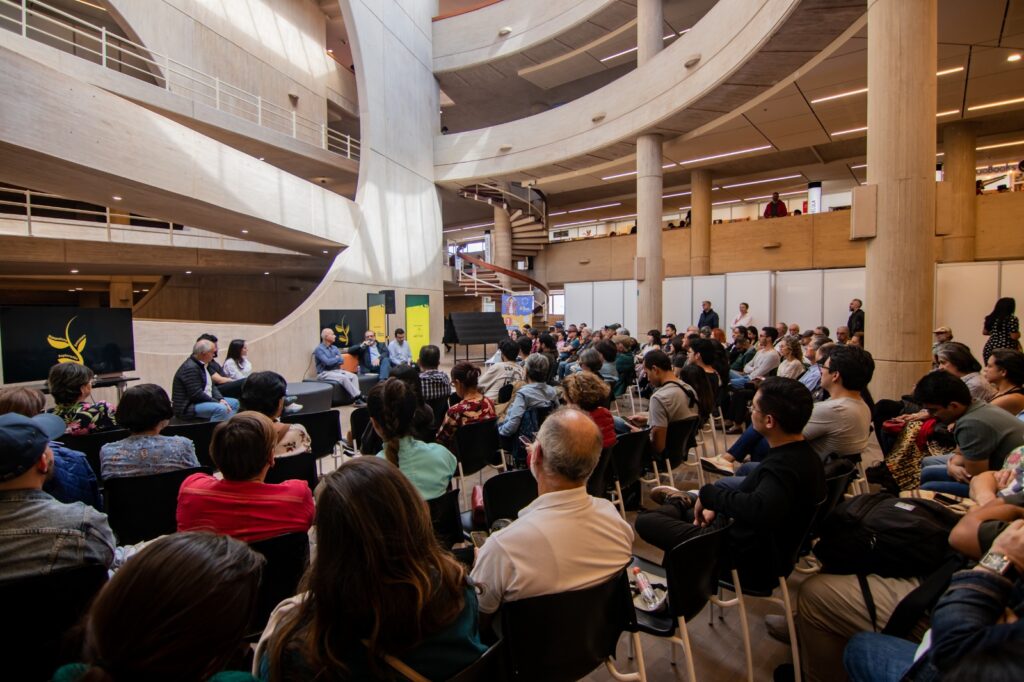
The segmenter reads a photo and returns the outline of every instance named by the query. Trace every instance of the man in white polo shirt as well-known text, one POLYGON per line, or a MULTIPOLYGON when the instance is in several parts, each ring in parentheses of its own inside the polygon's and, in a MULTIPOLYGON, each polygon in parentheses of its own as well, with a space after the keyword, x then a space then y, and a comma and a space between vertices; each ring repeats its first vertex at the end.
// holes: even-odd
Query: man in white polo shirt
POLYGON ((548 417, 539 432, 530 456, 530 469, 537 480, 539 497, 520 512, 517 521, 488 538, 479 551, 471 577, 482 589, 479 599, 479 608, 485 619, 498 610, 502 602, 587 588, 604 582, 630 562, 634 533, 630 525, 623 520, 609 501, 588 496, 585 485, 600 456, 602 441, 599 429, 586 413, 574 408, 562 408, 548 417))

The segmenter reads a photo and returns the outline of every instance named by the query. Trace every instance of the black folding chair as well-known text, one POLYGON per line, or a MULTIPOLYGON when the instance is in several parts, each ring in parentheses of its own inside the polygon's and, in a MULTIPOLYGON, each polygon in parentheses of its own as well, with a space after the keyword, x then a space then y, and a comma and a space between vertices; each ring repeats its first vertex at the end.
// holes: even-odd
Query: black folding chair
POLYGON ((691 538, 666 553, 661 568, 640 559, 635 559, 633 565, 653 576, 664 577, 667 583, 668 600, 665 611, 649 612, 637 609, 636 615, 639 631, 650 635, 670 639, 671 661, 675 665, 675 645, 683 647, 689 680, 696 680, 690 639, 686 623, 694 618, 702 611, 716 591, 720 568, 719 563, 723 544, 727 539, 727 531, 730 523, 726 523, 691 538))
POLYGON ((273 609, 282 601, 296 594, 299 582, 309 562, 310 546, 307 533, 295 532, 256 542, 250 543, 251 549, 265 557, 266 563, 263 570, 257 598, 256 610, 248 632, 258 635, 263 631, 273 609))
POLYGON ((641 673, 619 673, 612 664, 618 640, 623 631, 629 631, 633 640, 638 668, 643 671, 643 654, 636 626, 635 611, 625 570, 618 572, 605 582, 593 587, 503 603, 500 611, 506 658, 506 669, 511 679, 552 682, 571 682, 585 677, 604 662, 617 680, 641 680, 641 673))
POLYGON ((700 426, 699 416, 693 416, 685 419, 675 421, 668 424, 664 449, 661 453, 652 454, 650 462, 653 470, 653 478, 643 479, 645 483, 660 485, 663 477, 667 479, 670 486, 675 486, 674 469, 687 460, 689 450, 695 440, 695 435, 700 426), (659 461, 665 465, 665 472, 659 472, 659 461))
POLYGON ((64 663, 79 660, 80 652, 66 646, 65 635, 83 616, 92 600, 106 582, 108 575, 107 567, 97 564, 91 564, 40 575, 0 582, 0 599, 7 614, 16 615, 16 622, 9 623, 7 633, 0 641, 0 655, 4 659, 5 678, 30 682, 50 680, 56 668, 64 663))
POLYGON ((610 497, 608 491, 610 483, 609 467, 614 447, 602 448, 598 462, 587 481, 587 491, 589 495, 608 499, 610 497))
POLYGON ((265 483, 281 483, 288 480, 304 480, 309 486, 311 491, 315 489, 319 481, 317 470, 317 460, 312 451, 308 451, 281 457, 275 457, 273 466, 269 469, 265 478, 265 483))
POLYGON ((450 550, 453 546, 466 540, 463 529, 459 504, 459 489, 453 489, 436 498, 427 501, 429 509, 434 532, 438 539, 445 548, 450 550))
POLYGON ((505 679, 505 673, 503 665, 503 640, 499 639, 496 643, 492 645, 481 657, 454 676, 448 679, 447 682, 500 682, 505 679))
POLYGON ((446 396, 432 400, 427 403, 433 412, 434 416, 434 420, 433 427, 435 432, 439 429, 444 421, 449 405, 449 398, 446 396))
POLYGON ((367 408, 356 408, 350 416, 350 425, 356 450, 362 454, 377 454, 383 447, 382 441, 372 426, 367 408))
POLYGON ((103 445, 122 440, 130 436, 131 432, 126 429, 115 429, 111 430, 94 432, 86 435, 75 435, 65 434, 56 439, 70 449, 81 452, 85 455, 90 466, 94 471, 97 477, 100 478, 100 459, 99 454, 103 445))
POLYGON ((105 493, 108 521, 118 540, 119 545, 133 544, 175 532, 177 528, 176 514, 178 494, 183 480, 196 473, 211 471, 205 467, 199 467, 146 476, 112 478, 105 480, 105 493))
POLYGON ((217 468, 210 455, 210 444, 214 430, 220 422, 199 421, 190 423, 171 424, 160 433, 166 436, 178 435, 189 439, 193 442, 197 459, 202 466, 217 468))
POLYGON ((281 422, 292 424, 300 424, 304 427, 310 436, 312 453, 318 459, 333 453, 336 445, 342 438, 340 412, 333 410, 326 410, 321 412, 303 413, 281 416, 281 422))
POLYGON ((497 404, 503 404, 509 402, 512 398, 514 388, 512 383, 507 383, 499 389, 497 404))
POLYGON ((517 470, 496 475, 486 481, 483 486, 483 496, 486 524, 489 529, 497 519, 517 519, 520 511, 538 497, 538 491, 536 481, 529 470, 517 470))
POLYGON ((500 448, 500 442, 496 419, 489 419, 457 427, 454 433, 454 452, 458 462, 458 473, 461 490, 470 490, 465 477, 480 472, 489 465, 503 471, 505 467, 500 448))
POLYGON ((647 453, 649 446, 649 429, 622 434, 618 436, 616 445, 612 449, 611 460, 607 472, 614 487, 614 500, 618 505, 623 518, 625 519, 626 513, 624 501, 624 490, 629 488, 641 481, 647 460, 647 453))

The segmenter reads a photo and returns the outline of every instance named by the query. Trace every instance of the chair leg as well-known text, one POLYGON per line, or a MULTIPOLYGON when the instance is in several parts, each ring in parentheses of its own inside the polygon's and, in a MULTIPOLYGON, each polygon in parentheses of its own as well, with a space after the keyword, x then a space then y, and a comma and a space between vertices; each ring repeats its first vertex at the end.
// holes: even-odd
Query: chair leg
POLYGON ((469 502, 466 501, 467 490, 466 487, 466 482, 461 461, 457 462, 457 463, 460 486, 461 490, 460 495, 463 499, 462 500, 463 506, 468 509, 471 505, 471 492, 469 498, 469 502))
POLYGON ((637 665, 637 672, 631 673, 623 673, 617 670, 611 657, 605 659, 605 666, 611 676, 616 680, 623 682, 647 682, 646 672, 641 641, 638 633, 631 633, 628 641, 630 654, 629 659, 633 658, 632 654, 635 650, 635 654, 637 665))
POLYGON ((678 618, 678 625, 683 643, 683 649, 686 660, 688 679, 691 682, 696 682, 695 668, 690 640, 687 626, 684 618, 678 618))
POLYGON ((737 571, 733 568, 732 572, 733 584, 735 588, 738 602, 744 646, 747 668, 747 676, 748 682, 754 682, 753 671, 752 654, 749 628, 742 589, 737 571))
POLYGON ((615 487, 616 501, 623 519, 624 521, 626 518, 626 511, 624 505, 623 494, 620 483, 617 479, 615 482, 615 487))
POLYGON ((675 487, 674 475, 670 460, 666 457, 665 463, 666 471, 666 475, 668 479, 670 486, 675 487))
POLYGON ((780 577, 779 581, 787 623, 791 646, 793 660, 794 674, 794 682, 801 682, 801 666, 795 622, 787 581, 784 577, 780 577))

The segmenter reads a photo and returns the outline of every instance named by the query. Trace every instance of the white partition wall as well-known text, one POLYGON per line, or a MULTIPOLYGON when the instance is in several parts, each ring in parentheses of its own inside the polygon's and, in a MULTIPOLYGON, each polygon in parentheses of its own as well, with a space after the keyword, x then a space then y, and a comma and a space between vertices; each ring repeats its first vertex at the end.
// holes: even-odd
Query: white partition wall
POLYGON ((772 317, 772 273, 767 271, 762 272, 749 272, 726 274, 725 279, 725 287, 726 291, 725 302, 713 301, 713 307, 719 312, 720 326, 724 329, 728 329, 732 319, 739 311, 739 303, 746 302, 753 317, 753 325, 760 327, 773 323, 775 319, 784 319, 788 322, 789 318, 772 317))
POLYGON ((641 339, 643 334, 646 330, 641 331, 637 329, 637 298, 638 292, 636 280, 627 280, 623 282, 623 313, 622 324, 630 331, 634 338, 641 339))
MULTIPOLYGON (((825 270, 823 277, 823 302, 822 323, 829 327, 830 333, 834 336, 836 327, 846 325, 849 315, 849 303, 854 298, 865 299, 865 272, 864 268, 843 269, 825 270)), ((899 302, 893 301, 893 309, 886 311, 875 311, 875 314, 898 314, 900 305, 912 305, 912 302, 899 302)), ((873 312, 865 309, 866 323, 870 325, 873 312)))
MULTIPOLYGON (((693 319, 692 312, 692 282, 690 277, 680 277, 676 278, 668 278, 663 281, 663 325, 669 323, 676 324, 678 328, 683 329, 691 323, 687 321, 693 319)), ((646 334, 647 330, 637 330, 638 334, 646 334)))
MULTIPOLYGON (((1001 262, 999 297, 1012 297, 1019 300, 1017 306, 1024 306, 1024 299, 1020 298, 1024 295, 1024 261, 1001 262)), ((1024 316, 1024 309, 1018 307, 1016 314, 1020 317, 1024 316)), ((991 312, 991 305, 990 308, 987 312, 991 312)))
POLYGON ((820 270, 810 270, 806 271, 776 272, 774 293, 775 299, 775 319, 798 324, 802 330, 812 329, 822 323, 823 287, 824 272, 820 270))
POLYGON ((996 262, 972 262, 968 263, 945 263, 936 265, 935 312, 935 326, 948 326, 953 330, 954 340, 967 344, 980 362, 986 338, 982 333, 984 318, 991 310, 1000 295, 999 284, 1000 264, 996 262))
POLYGON ((692 277, 692 306, 690 318, 677 323, 681 332, 686 326, 695 325, 700 315, 702 301, 707 300, 711 301, 712 305, 720 314, 725 305, 726 297, 726 275, 712 275, 692 277))
POLYGON ((564 318, 567 324, 577 324, 583 322, 593 326, 594 311, 593 306, 593 294, 594 284, 590 282, 582 283, 566 283, 564 287, 565 299, 564 318))
POLYGON ((593 283, 593 314, 592 327, 597 328, 614 323, 624 324, 623 319, 624 306, 623 301, 623 281, 605 281, 593 283))

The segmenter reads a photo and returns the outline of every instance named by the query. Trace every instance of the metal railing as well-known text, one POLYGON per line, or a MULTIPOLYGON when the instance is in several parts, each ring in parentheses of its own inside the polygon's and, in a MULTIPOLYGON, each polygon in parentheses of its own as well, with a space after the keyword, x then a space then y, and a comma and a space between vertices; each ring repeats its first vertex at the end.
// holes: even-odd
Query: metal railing
POLYGON ((349 135, 329 129, 328 124, 315 121, 245 90, 108 31, 105 26, 98 26, 39 0, 0 0, 0 26, 19 34, 144 81, 176 94, 355 161, 360 159, 360 142, 349 135))
POLYGON ((81 203, 76 207, 62 206, 53 201, 71 201, 65 197, 48 193, 0 186, 0 235, 74 239, 150 245, 252 251, 282 254, 293 254, 297 252, 219 234, 166 221, 81 203), (130 224, 131 220, 153 224, 148 226, 130 224))

